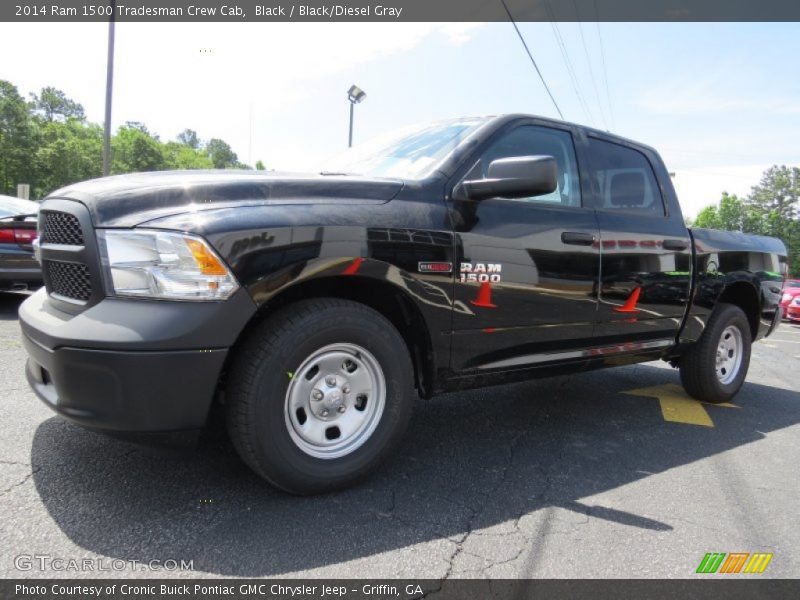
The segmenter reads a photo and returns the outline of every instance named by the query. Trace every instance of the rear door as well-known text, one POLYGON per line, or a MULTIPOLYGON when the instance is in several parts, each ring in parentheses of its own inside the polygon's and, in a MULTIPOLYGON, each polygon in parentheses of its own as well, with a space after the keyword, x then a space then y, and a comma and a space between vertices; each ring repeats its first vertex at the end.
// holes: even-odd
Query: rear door
POLYGON ((453 187, 460 181, 485 177, 490 161, 515 156, 548 155, 555 157, 558 169, 558 189, 553 193, 521 199, 490 198, 480 201, 453 201, 453 216, 456 235, 456 270, 452 369, 506 370, 536 366, 568 357, 577 348, 583 348, 591 341, 597 308, 596 290, 599 277, 598 227, 593 209, 585 205, 572 128, 540 124, 532 120, 522 120, 498 132, 465 163, 462 173, 454 178, 453 187))
POLYGON ((621 142, 589 137, 587 145, 588 164, 600 232, 601 276, 595 343, 599 344, 648 340, 666 340, 676 337, 688 305, 691 283, 691 240, 666 171, 658 155, 648 149, 621 142))

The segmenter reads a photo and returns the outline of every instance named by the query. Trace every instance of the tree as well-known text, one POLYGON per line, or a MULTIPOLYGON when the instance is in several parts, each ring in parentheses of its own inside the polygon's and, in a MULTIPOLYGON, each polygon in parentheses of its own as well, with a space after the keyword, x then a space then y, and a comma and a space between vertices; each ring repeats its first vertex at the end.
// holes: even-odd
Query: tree
POLYGON ((200 141, 197 134, 194 130, 190 129, 186 129, 177 136, 177 141, 195 150, 200 147, 200 141))
POLYGON ((117 173, 124 173, 159 170, 165 168, 165 161, 162 145, 155 136, 151 136, 143 124, 136 122, 128 122, 125 126, 120 128, 112 140, 112 172, 117 173))
POLYGON ((751 192, 744 200, 724 192, 718 206, 710 205, 701 210, 694 222, 694 226, 714 229, 731 230, 776 237, 783 241, 787 249, 792 276, 800 276, 800 168, 775 165, 765 171, 759 184, 753 187, 751 192))
POLYGON ((165 168, 170 169, 210 169, 214 167, 213 162, 205 151, 200 149, 196 149, 183 143, 173 142, 169 142, 164 145, 163 153, 164 155, 165 168))
POLYGON ((743 231, 746 221, 747 209, 743 201, 734 194, 730 196, 727 192, 723 192, 718 211, 719 228, 731 231, 743 231))
POLYGON ((41 90, 40 96, 31 93, 34 109, 38 115, 48 122, 51 122, 60 117, 62 121, 72 118, 81 121, 85 120, 85 115, 83 106, 67 97, 64 92, 53 87, 46 87, 41 90))
POLYGON ((16 87, 8 81, 0 80, 0 193, 5 194, 15 195, 17 183, 29 183, 33 181, 35 174, 31 158, 36 148, 36 127, 30 116, 28 105, 19 93, 16 87))
POLYGON ((774 165, 764 173, 759 184, 753 187, 750 196, 750 203, 762 217, 762 223, 764 234, 783 238, 800 215, 800 206, 798 202, 800 198, 800 168, 774 165))
POLYGON ((35 170, 37 174, 32 189, 34 197, 41 197, 54 190, 68 184, 102 176, 102 129, 99 125, 83 123, 74 119, 70 119, 63 123, 56 121, 44 123, 40 130, 38 147, 33 158, 35 170))
POLYGON ((708 205, 700 211, 692 224, 692 227, 712 229, 721 229, 719 222, 719 216, 717 206, 713 205, 708 205))
POLYGON ((227 143, 220 139, 213 138, 209 140, 206 146, 206 151, 211 159, 214 167, 218 169, 231 168, 235 168, 239 166, 238 157, 227 143))
MULTIPOLYGON (((87 121, 82 105, 66 96, 64 92, 53 87, 43 87, 39 94, 31 94, 31 101, 26 101, 11 82, 0 80, 0 194, 15 195, 17 183, 30 183, 32 198, 41 198, 56 189, 72 183, 101 176, 102 166, 102 127, 87 121)), ((116 174, 133 172, 173 169, 250 168, 240 162, 229 144, 220 139, 212 139, 204 146, 195 130, 186 129, 177 136, 177 140, 164 143, 141 122, 129 120, 112 138, 112 172, 116 174)), ((261 161, 257 168, 265 169, 261 161)))
POLYGON ((267 170, 265 168, 265 167, 264 163, 260 160, 258 160, 255 164, 255 169, 261 171, 267 170))

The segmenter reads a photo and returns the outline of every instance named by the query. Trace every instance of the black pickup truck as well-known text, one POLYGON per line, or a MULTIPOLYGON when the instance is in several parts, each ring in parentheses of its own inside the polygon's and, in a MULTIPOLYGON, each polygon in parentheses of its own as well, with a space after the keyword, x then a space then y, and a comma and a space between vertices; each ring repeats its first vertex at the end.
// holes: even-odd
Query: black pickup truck
POLYGON ((316 493, 352 484, 372 471, 396 444, 408 422, 415 397, 554 374, 661 359, 679 368, 686 392, 705 402, 726 402, 740 390, 749 365, 751 342, 769 334, 780 320, 781 287, 787 270, 786 250, 778 239, 687 228, 666 168, 654 149, 604 132, 530 115, 450 120, 405 131, 350 150, 326 170, 309 176, 237 171, 149 173, 103 178, 55 191, 40 207, 40 255, 46 287, 21 304, 20 319, 28 355, 27 378, 38 396, 59 413, 90 429, 129 434, 195 433, 207 424, 213 403, 222 404, 230 436, 243 459, 262 477, 292 493, 316 493))

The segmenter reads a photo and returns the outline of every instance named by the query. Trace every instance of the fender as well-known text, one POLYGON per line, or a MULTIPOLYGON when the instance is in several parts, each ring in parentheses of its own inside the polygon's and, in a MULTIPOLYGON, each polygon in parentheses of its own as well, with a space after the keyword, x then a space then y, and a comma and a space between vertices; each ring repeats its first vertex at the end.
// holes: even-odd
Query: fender
MULTIPOLYGON (((306 260, 288 264, 253 282, 246 288, 259 309, 256 318, 293 301, 311 297, 335 297, 351 299, 368 305, 389 319, 405 339, 415 365, 418 389, 423 397, 428 397, 440 388, 438 383, 446 377, 450 356, 452 296, 452 280, 448 277, 442 282, 432 282, 388 262, 370 258, 345 256, 306 260)), ((462 305, 460 310, 471 310, 462 305)))
POLYGON ((696 276, 690 309, 680 337, 680 343, 689 343, 699 339, 715 306, 720 302, 730 302, 738 305, 744 310, 750 321, 754 341, 768 335, 777 324, 784 266, 779 258, 786 256, 786 250, 782 243, 774 238, 692 228, 691 233, 695 248, 695 270, 696 276))

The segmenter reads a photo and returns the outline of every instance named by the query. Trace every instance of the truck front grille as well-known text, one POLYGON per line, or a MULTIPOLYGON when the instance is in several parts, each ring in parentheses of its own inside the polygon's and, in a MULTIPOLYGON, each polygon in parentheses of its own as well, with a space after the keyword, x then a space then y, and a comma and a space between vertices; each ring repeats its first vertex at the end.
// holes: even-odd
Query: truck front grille
POLYGON ((75 215, 63 212, 42 210, 40 213, 40 220, 39 224, 40 234, 40 243, 47 243, 80 246, 84 246, 84 236, 79 222, 75 215))
POLYGON ((43 265, 48 283, 48 293, 54 294, 71 299, 87 302, 92 295, 92 286, 88 268, 83 264, 51 260, 44 260, 43 265))
POLYGON ((79 202, 61 199, 46 199, 39 212, 40 259, 45 287, 53 307, 70 314, 77 314, 99 302, 104 297, 102 280, 99 275, 99 258, 94 230, 88 209, 79 202))

